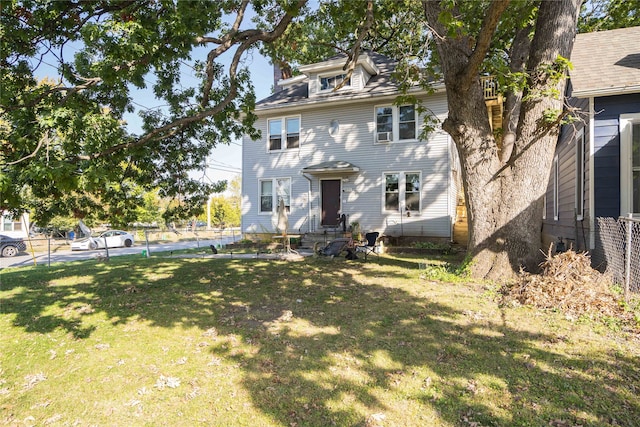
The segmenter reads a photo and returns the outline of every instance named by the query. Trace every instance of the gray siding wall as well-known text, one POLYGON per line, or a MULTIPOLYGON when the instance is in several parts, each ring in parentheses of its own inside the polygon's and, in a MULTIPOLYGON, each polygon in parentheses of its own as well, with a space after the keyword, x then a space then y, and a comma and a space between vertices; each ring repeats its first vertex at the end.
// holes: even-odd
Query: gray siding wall
POLYGON ((560 171, 560 208, 558 220, 553 219, 553 188, 554 170, 551 171, 547 195, 547 206, 543 229, 543 246, 561 237, 578 250, 588 250, 591 242, 597 248, 591 258, 598 258, 598 236, 595 243, 589 241, 589 223, 591 218, 604 217, 618 217, 620 213, 620 148, 619 119, 621 114, 640 112, 640 93, 618 96, 594 98, 594 153, 589 153, 588 99, 572 99, 571 104, 583 112, 580 116, 582 120, 571 125, 564 125, 556 151, 559 157, 560 171), (586 175, 584 221, 578 221, 575 216, 575 189, 576 181, 575 136, 582 127, 586 138, 585 161, 585 171, 586 175), (589 189, 593 184, 594 202, 594 212, 589 211, 589 189), (589 181, 590 156, 592 158, 594 182, 589 181))
MULTIPOLYGON (((359 221, 362 232, 377 231, 387 235, 423 236, 445 238, 451 237, 451 226, 455 212, 455 189, 452 185, 450 142, 447 134, 440 129, 426 141, 379 144, 375 142, 375 106, 392 104, 393 98, 386 101, 368 101, 336 106, 326 106, 300 112, 301 121, 300 148, 275 153, 267 151, 267 119, 292 115, 273 112, 258 112, 261 116, 256 125, 262 132, 262 139, 254 142, 247 138, 243 142, 243 179, 242 230, 248 233, 271 233, 275 231, 277 214, 259 214, 259 179, 290 177, 292 181, 291 208, 289 215, 289 233, 304 232, 320 228, 320 179, 342 179, 341 212, 347 215, 349 222, 359 221), (421 211, 410 216, 383 211, 384 172, 421 172, 421 211), (360 168, 358 173, 309 175, 311 182, 300 173, 303 168, 329 161, 346 161, 360 168), (328 131, 331 120, 339 120, 340 127, 337 135, 331 136, 328 131)), ((445 94, 429 96, 425 103, 442 121, 446 117, 447 107, 445 94)))
POLYGON ((588 114, 588 99, 570 99, 571 105, 580 109, 578 121, 563 126, 555 152, 558 157, 559 172, 558 193, 559 197, 558 214, 557 219, 554 218, 554 178, 555 172, 552 168, 546 194, 546 217, 543 221, 543 247, 545 251, 549 248, 549 244, 557 242, 558 238, 562 238, 567 248, 571 247, 575 250, 583 251, 588 249, 589 227, 589 180, 589 137, 588 114), (584 211, 583 220, 579 220, 576 215, 577 185, 577 173, 578 169, 576 155, 577 138, 581 131, 584 133, 584 174, 585 182, 583 190, 584 204, 584 211))
MULTIPOLYGON (((620 169, 621 165, 620 128, 620 115, 630 113, 640 113, 640 93, 594 98, 594 109, 596 113, 594 119, 594 217, 611 217, 616 218, 627 213, 621 212, 621 178, 620 169)), ((595 240, 595 246, 592 256, 592 264, 598 268, 606 269, 606 259, 602 245, 602 237, 596 221, 595 240)))
POLYGON ((619 132, 620 114, 640 112, 640 93, 627 95, 595 98, 594 103, 595 114, 594 133, 595 213, 595 217, 617 217, 621 215, 620 210, 621 203, 620 198, 620 137, 619 132))

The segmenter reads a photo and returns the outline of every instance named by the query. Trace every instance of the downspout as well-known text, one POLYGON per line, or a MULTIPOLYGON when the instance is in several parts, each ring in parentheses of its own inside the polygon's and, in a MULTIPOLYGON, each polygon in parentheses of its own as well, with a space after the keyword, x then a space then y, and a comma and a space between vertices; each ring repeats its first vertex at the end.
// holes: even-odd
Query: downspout
POLYGON ((450 136, 447 139, 447 148, 449 165, 448 169, 447 178, 447 203, 450 225, 450 233, 449 242, 453 244, 454 238, 454 228, 456 220, 457 212, 457 194, 452 195, 456 203, 452 206, 451 200, 452 196, 451 192, 453 183, 453 163, 454 161, 452 153, 452 142, 450 136))
POLYGON ((595 238, 596 234, 595 225, 595 192, 594 188, 595 184, 594 179, 595 174, 594 167, 594 148, 595 144, 594 137, 594 130, 595 126, 594 121, 594 98, 590 96, 589 101, 589 156, 589 188, 588 192, 589 196, 589 249, 591 250, 595 249, 595 238))
MULTIPOLYGON (((308 217, 307 215, 308 221, 307 220, 308 225, 308 229, 310 233, 311 231, 311 204, 312 182, 312 178, 303 172, 302 175, 308 182, 308 198, 307 202, 308 208, 308 217)), ((314 224, 314 228, 315 230, 315 226, 314 224)))

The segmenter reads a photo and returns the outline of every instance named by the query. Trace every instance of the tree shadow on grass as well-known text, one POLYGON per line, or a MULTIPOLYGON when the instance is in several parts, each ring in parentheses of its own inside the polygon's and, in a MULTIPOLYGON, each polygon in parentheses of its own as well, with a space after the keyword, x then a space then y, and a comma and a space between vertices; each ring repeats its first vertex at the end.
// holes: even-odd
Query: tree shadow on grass
POLYGON ((570 338, 553 333, 532 333, 490 313, 498 308, 488 300, 482 313, 465 310, 465 298, 478 299, 478 291, 464 285, 438 284, 454 298, 445 301, 421 284, 415 264, 407 263, 404 268, 392 268, 388 262, 348 263, 342 260, 311 259, 296 263, 250 260, 155 260, 113 261, 96 270, 83 263, 54 267, 23 283, 19 271, 4 273, 2 314, 14 314, 14 325, 29 332, 46 333, 61 328, 77 339, 88 338, 94 327, 82 323, 83 312, 103 312, 114 325, 123 324, 134 318, 149 321, 156 327, 194 326, 205 332, 214 328, 219 337, 238 337, 253 350, 247 354, 220 338, 209 349, 213 356, 235 360, 245 376, 243 386, 252 396, 253 406, 283 425, 373 425, 380 414, 389 414, 388 423, 407 425, 551 425, 557 421, 585 425, 633 425, 640 416, 637 392, 638 362, 626 356, 606 354, 576 354, 570 357, 553 348, 570 338), (51 306, 63 307, 62 315, 47 315, 51 306), (415 289, 403 284, 415 283, 415 289))

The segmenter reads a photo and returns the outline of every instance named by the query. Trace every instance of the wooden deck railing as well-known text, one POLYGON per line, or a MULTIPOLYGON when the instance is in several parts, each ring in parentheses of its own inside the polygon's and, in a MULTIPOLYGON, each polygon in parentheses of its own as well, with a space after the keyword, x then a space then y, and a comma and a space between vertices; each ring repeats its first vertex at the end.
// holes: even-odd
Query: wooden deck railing
POLYGON ((481 84, 483 89, 484 99, 487 100, 492 100, 497 99, 499 95, 498 90, 498 84, 496 80, 495 80, 493 76, 487 76, 485 77, 481 77, 481 84))

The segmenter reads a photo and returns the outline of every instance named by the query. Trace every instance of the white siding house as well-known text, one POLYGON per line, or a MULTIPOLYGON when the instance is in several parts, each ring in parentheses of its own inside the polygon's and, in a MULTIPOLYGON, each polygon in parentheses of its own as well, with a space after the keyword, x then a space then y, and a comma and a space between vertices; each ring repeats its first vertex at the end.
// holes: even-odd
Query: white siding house
POLYGON ((14 217, 7 212, 0 211, 0 235, 7 236, 13 238, 27 238, 29 231, 29 216, 26 212, 20 217, 14 217))
MULTIPOLYGON (((418 115, 416 105, 395 105, 398 90, 390 75, 394 65, 387 57, 372 53, 363 53, 353 75, 340 90, 333 90, 344 78, 344 58, 335 58, 325 62, 299 67, 303 75, 279 82, 281 89, 269 97, 257 103, 255 111, 259 118, 256 124, 263 137, 256 142, 247 137, 243 140, 242 229, 245 233, 276 234, 277 209, 281 198, 289 213, 289 233, 307 233, 338 226, 339 216, 346 215, 347 226, 358 221, 362 232, 376 231, 388 236, 415 236, 450 239, 455 218, 458 161, 449 136, 439 128, 425 141, 418 138, 424 117, 418 115)), ((433 94, 415 91, 425 108, 442 122, 448 112, 445 91, 441 88, 433 94)))

